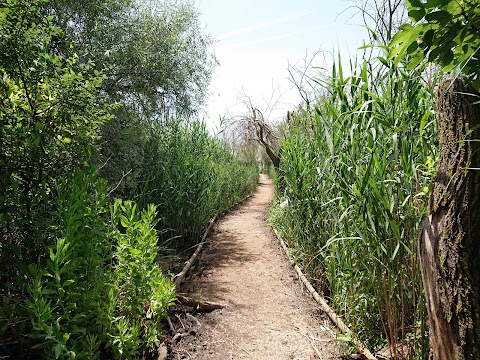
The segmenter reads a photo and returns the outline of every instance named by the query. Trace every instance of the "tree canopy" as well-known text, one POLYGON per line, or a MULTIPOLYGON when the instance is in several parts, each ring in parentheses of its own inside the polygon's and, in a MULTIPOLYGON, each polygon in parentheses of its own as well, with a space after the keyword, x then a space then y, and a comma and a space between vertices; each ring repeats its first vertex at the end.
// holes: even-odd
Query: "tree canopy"
POLYGON ((102 83, 103 75, 97 71, 92 71, 93 63, 81 64, 77 56, 73 55, 67 58, 57 55, 51 51, 52 39, 62 36, 62 31, 51 23, 51 19, 43 17, 37 6, 38 0, 23 4, 18 1, 10 1, 0 7, 0 39, 0 165, 2 169, 2 179, 0 183, 0 200, 10 198, 13 202, 1 201, 4 212, 8 207, 16 208, 25 207, 22 211, 27 218, 32 217, 31 190, 42 188, 45 192, 50 184, 61 176, 70 173, 73 168, 85 165, 89 160, 91 145, 99 138, 102 125, 111 118, 108 107, 97 101, 96 94, 102 83))
POLYGON ((408 14, 414 24, 404 24, 393 38, 391 44, 392 48, 389 57, 398 63, 405 54, 409 56, 407 69, 413 69, 423 61, 427 60, 441 65, 443 71, 448 72, 456 69, 471 77, 477 88, 480 84, 479 70, 480 66, 480 8, 477 0, 451 0, 447 1, 439 0, 407 0, 408 14))
POLYGON ((54 23, 66 33, 56 41, 57 51, 63 54, 76 53, 82 61, 93 60, 98 70, 104 70, 106 77, 102 88, 112 101, 120 101, 149 117, 153 116, 167 118, 174 115, 188 116, 197 113, 207 94, 207 89, 216 60, 209 50, 212 40, 209 36, 202 33, 197 10, 190 1, 178 0, 105 0, 92 3, 91 1, 54 0, 45 3, 44 11, 53 17, 54 23))
POLYGON ((197 10, 191 0, 105 0, 93 2, 84 0, 42 0, 42 13, 51 17, 52 23, 63 32, 52 38, 51 48, 55 53, 64 57, 76 56, 81 64, 92 64, 90 72, 99 71, 104 75, 101 88, 97 95, 98 101, 123 105, 113 110, 114 118, 102 127, 102 149, 95 154, 95 163, 101 167, 102 176, 113 186, 121 182, 120 191, 128 184, 133 185, 142 180, 138 172, 143 159, 153 123, 158 122, 165 124, 173 117, 185 119, 197 115, 207 97, 207 89, 217 60, 208 48, 213 40, 202 31, 197 10))

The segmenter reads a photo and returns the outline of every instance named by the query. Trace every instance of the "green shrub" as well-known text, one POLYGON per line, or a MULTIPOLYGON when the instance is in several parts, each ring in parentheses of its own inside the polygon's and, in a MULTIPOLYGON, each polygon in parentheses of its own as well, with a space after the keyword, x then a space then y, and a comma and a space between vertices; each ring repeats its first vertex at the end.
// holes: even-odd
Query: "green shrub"
POLYGON ((43 349, 47 358, 71 358, 90 359, 99 358, 101 351, 109 351, 114 358, 135 358, 158 346, 158 337, 161 333, 160 321, 175 298, 174 285, 164 277, 155 261, 158 255, 157 243, 158 239, 155 228, 156 208, 150 205, 146 211, 139 211, 134 203, 117 200, 110 210, 106 196, 106 185, 94 175, 79 173, 72 179, 66 179, 59 184, 58 209, 52 218, 52 246, 46 249, 44 258, 38 264, 29 266, 28 294, 24 301, 25 309, 23 316, 31 322, 30 336, 34 341, 33 348, 43 349))
POLYGON ((43 229, 38 223, 48 222, 48 215, 52 208, 52 189, 61 177, 88 166, 93 143, 99 138, 101 126, 110 118, 108 106, 97 103, 96 95, 103 78, 101 73, 90 74, 92 64, 81 64, 76 56, 66 59, 56 55, 52 49, 53 38, 62 36, 62 31, 51 24, 50 18, 44 17, 39 8, 45 1, 25 1, 11 0, 0 5, 0 102, 0 235, 2 239, 0 250, 0 268, 3 274, 3 283, 15 276, 15 261, 20 259, 25 263, 34 262, 43 250, 43 229))
POLYGON ((176 295, 173 283, 165 278, 156 261, 158 254, 158 239, 155 227, 157 214, 155 206, 149 205, 147 209, 140 212, 135 204, 130 201, 123 202, 118 200, 114 203, 112 215, 115 223, 120 222, 123 231, 115 233, 117 249, 115 253, 109 298, 115 305, 112 323, 116 326, 111 326, 108 334, 111 338, 109 344, 117 356, 129 358, 139 354, 139 350, 151 349, 158 345, 159 337, 162 333, 159 321, 167 315, 167 309, 172 305, 176 295))
MULTIPOLYGON (((100 135, 116 106, 108 106, 101 100, 104 95, 100 90, 104 77, 91 62, 81 60, 74 54, 67 58, 58 55, 64 32, 52 24, 52 18, 45 16, 47 0, 8 0, 0 3, 0 223, 0 356, 16 358, 23 356, 63 359, 140 358, 155 349, 161 333, 160 321, 175 298, 174 285, 163 276, 157 261, 165 247, 163 240, 159 243, 157 229, 172 228, 173 235, 196 236, 213 215, 224 211, 243 198, 255 186, 258 175, 254 168, 244 165, 216 140, 209 136, 203 124, 182 122, 162 123, 145 121, 140 110, 129 119, 143 129, 125 131, 123 151, 135 135, 141 135, 134 147, 138 152, 115 164, 104 164, 110 187, 92 169, 92 153, 98 154, 100 135), (124 166, 135 167, 135 176, 112 184, 112 178, 122 172, 124 166), (139 207, 130 201, 110 201, 112 193, 137 200, 139 207)), ((125 117, 112 129, 112 137, 121 132, 125 117)), ((125 116, 140 104, 136 103, 121 113, 125 116)))

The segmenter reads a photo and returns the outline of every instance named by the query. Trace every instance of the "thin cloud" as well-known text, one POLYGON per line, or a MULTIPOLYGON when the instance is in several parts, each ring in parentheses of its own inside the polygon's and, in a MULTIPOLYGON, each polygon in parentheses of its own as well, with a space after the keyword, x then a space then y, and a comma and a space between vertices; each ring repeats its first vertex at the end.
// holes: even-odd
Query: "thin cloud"
POLYGON ((321 26, 317 26, 308 28, 303 30, 295 31, 288 32, 261 38, 258 39, 237 44, 234 45, 234 47, 238 47, 240 48, 247 47, 264 43, 288 38, 297 37, 308 34, 321 31, 326 29, 331 30, 331 29, 339 27, 339 25, 335 23, 325 24, 321 26))
POLYGON ((243 34, 250 33, 263 29, 271 27, 275 25, 289 23, 297 20, 309 14, 309 12, 304 12, 296 14, 275 18, 266 22, 259 23, 249 26, 237 29, 223 34, 218 37, 219 40, 223 40, 238 36, 243 34))

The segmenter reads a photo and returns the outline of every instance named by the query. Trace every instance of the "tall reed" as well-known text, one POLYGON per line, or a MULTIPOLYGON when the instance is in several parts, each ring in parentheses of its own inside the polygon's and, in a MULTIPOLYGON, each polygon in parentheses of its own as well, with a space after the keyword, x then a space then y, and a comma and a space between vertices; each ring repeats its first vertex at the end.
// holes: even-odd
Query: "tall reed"
POLYGON ((290 127, 283 146, 281 169, 283 187, 277 194, 279 204, 272 212, 272 222, 295 249, 298 259, 320 288, 330 295, 334 307, 342 315, 358 337, 376 351, 387 343, 396 348, 402 341, 405 353, 414 358, 426 358, 428 345, 422 284, 416 255, 417 233, 425 214, 428 188, 434 169, 436 130, 431 90, 416 75, 395 67, 384 60, 360 63, 350 62, 349 76, 344 75, 340 56, 328 80, 316 80, 325 93, 312 108, 303 110, 290 127))
POLYGON ((139 179, 134 188, 128 189, 127 197, 135 198, 143 208, 148 204, 156 204, 160 217, 159 228, 171 230, 165 233, 166 238, 176 237, 178 242, 197 238, 208 221, 216 214, 222 214, 252 192, 258 180, 258 167, 251 164, 245 164, 224 144, 209 134, 204 123, 197 121, 190 122, 173 120, 166 124, 153 124, 143 152, 139 179))

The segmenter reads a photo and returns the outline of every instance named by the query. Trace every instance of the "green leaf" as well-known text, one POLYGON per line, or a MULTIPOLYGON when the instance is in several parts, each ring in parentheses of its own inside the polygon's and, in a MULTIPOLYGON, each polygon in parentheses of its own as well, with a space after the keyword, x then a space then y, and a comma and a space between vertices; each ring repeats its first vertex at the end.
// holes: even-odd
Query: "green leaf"
POLYGON ((401 244, 400 240, 397 244, 395 249, 391 257, 390 261, 394 261, 395 258, 397 254, 399 249, 400 249, 400 244, 401 244))
POLYGON ((449 12, 443 10, 437 11, 427 14, 424 18, 429 22, 439 22, 443 23, 451 21, 453 17, 449 12))
POLYGON ((430 9, 439 7, 443 5, 445 0, 427 0, 426 4, 424 4, 424 7, 430 9))
POLYGON ((421 20, 426 14, 426 13, 425 9, 421 8, 419 9, 413 9, 408 12, 408 15, 412 20, 413 21, 417 22, 421 20))
POLYGON ((432 114, 431 111, 427 111, 422 117, 420 121, 419 132, 420 132, 420 136, 423 136, 424 129, 426 125, 428 120, 432 114))
POLYGON ((55 359, 58 359, 60 357, 62 350, 62 345, 60 344, 58 344, 54 347, 55 359))
POLYGON ((57 293, 58 292, 54 289, 43 289, 42 292, 43 295, 52 295, 57 293))
POLYGON ((388 67, 390 66, 389 60, 388 62, 384 57, 379 56, 378 59, 382 64, 388 67))
POLYGON ((394 64, 396 65, 400 62, 413 42, 417 42, 418 37, 424 29, 423 26, 412 27, 410 24, 405 24, 407 25, 402 26, 400 31, 393 37, 391 44, 393 46, 388 57, 389 60, 394 60, 394 64))
POLYGON ((412 54, 417 51, 418 47, 418 42, 416 41, 412 41, 412 42, 408 47, 406 51, 407 54, 412 54))
POLYGON ((42 137, 41 135, 37 135, 34 139, 32 143, 34 147, 38 147, 41 141, 42 137))
POLYGON ((459 2, 457 1, 449 1, 447 5, 447 7, 446 11, 451 14, 453 15, 457 15, 462 14, 463 10, 463 9, 459 2))
POLYGON ((128 228, 129 224, 129 221, 126 216, 122 215, 120 215, 120 221, 121 225, 125 228, 128 228))
POLYGON ((64 287, 65 287, 74 283, 75 283, 75 280, 71 279, 69 279, 65 281, 62 285, 64 287))
POLYGON ((411 35, 415 28, 410 24, 405 24, 401 26, 400 25, 399 31, 394 35, 390 44, 393 47, 406 42, 410 39, 411 35))
POLYGON ((450 49, 449 48, 443 56, 441 62, 444 67, 452 63, 452 62, 454 58, 454 54, 452 50, 450 49))
POLYGON ((407 70, 412 70, 416 68, 424 59, 425 61, 425 57, 423 53, 424 52, 417 52, 410 60, 407 66, 407 70))
POLYGON ((424 41, 424 46, 422 47, 427 47, 427 48, 431 46, 435 35, 435 31, 432 29, 430 29, 426 31, 422 39, 423 43, 424 41))
POLYGON ((131 248, 128 249, 130 253, 131 254, 135 257, 139 256, 141 253, 141 251, 137 249, 129 247, 131 248))

